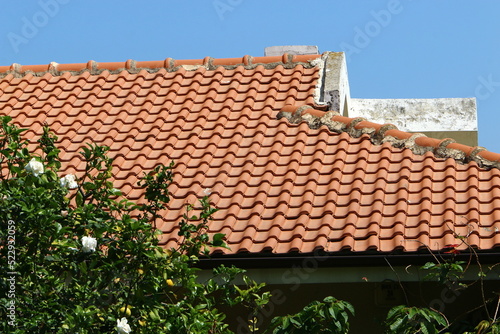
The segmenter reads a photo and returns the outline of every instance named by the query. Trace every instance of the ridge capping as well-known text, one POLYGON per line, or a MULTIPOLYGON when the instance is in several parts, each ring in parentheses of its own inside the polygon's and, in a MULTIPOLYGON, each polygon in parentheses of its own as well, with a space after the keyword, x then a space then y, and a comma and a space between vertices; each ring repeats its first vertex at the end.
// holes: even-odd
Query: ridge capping
POLYGON ((483 147, 477 146, 473 147, 456 143, 455 139, 447 138, 441 140, 428 137, 424 134, 420 133, 412 133, 401 131, 393 124, 384 124, 372 123, 361 117, 351 118, 343 116, 337 111, 327 111, 321 110, 322 106, 298 106, 286 105, 277 115, 277 119, 286 118, 291 124, 298 124, 305 121, 311 129, 317 129, 324 125, 331 131, 337 133, 345 133, 354 138, 358 138, 366 134, 374 145, 380 145, 387 142, 396 148, 403 148, 410 149, 415 155, 423 155, 428 152, 432 152, 436 158, 453 158, 457 163, 466 164, 472 162, 476 162, 479 167, 487 169, 495 168, 500 169, 500 154, 488 151, 483 147))
POLYGON ((316 59, 321 58, 321 55, 294 55, 285 53, 281 56, 253 57, 246 55, 241 58, 222 58, 218 59, 209 57, 203 59, 181 60, 175 60, 171 58, 167 58, 161 61, 142 61, 128 60, 124 62, 106 62, 100 63, 92 60, 86 63, 60 64, 53 62, 46 65, 22 65, 15 63, 9 66, 0 66, 0 79, 10 74, 17 78, 30 74, 34 76, 42 76, 49 73, 55 76, 59 76, 66 72, 77 75, 87 72, 93 75, 97 75, 105 71, 111 72, 112 74, 127 71, 130 73, 137 73, 143 70, 153 73, 157 72, 161 69, 165 69, 169 72, 174 72, 182 68, 188 71, 196 70, 200 68, 204 68, 208 70, 214 70, 221 66, 227 69, 232 69, 242 66, 248 69, 253 69, 261 65, 268 69, 271 69, 281 65, 286 68, 292 68, 300 64, 306 68, 317 67, 316 59))

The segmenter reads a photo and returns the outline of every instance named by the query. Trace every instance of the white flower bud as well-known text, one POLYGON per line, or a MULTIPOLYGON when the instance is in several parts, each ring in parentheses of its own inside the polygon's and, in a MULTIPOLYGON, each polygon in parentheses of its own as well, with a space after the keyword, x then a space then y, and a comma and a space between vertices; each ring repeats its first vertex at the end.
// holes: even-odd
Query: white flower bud
POLYGON ((128 334, 132 332, 131 328, 128 324, 128 323, 127 319, 123 317, 119 320, 117 320, 117 330, 119 334, 128 334))
POLYGON ((60 183, 62 187, 66 187, 69 189, 75 189, 79 186, 78 185, 75 180, 75 175, 71 174, 67 174, 67 175, 60 179, 60 183))
POLYGON ((37 177, 44 172, 44 167, 42 163, 38 161, 34 158, 32 158, 28 164, 25 167, 26 170, 31 173, 35 176, 37 177))
POLYGON ((97 244, 97 240, 94 238, 85 236, 81 238, 82 246, 82 251, 85 252, 94 252, 96 249, 97 244))

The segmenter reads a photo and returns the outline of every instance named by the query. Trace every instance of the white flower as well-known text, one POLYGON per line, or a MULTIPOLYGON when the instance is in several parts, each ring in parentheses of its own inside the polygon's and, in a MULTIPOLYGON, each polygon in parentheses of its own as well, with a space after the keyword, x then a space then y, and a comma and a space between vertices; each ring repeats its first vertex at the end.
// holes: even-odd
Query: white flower
POLYGON ((94 238, 85 236, 81 238, 82 246, 82 251, 85 252, 94 252, 96 249, 97 244, 97 240, 94 238))
POLYGON ((210 196, 211 194, 211 188, 205 188, 203 191, 204 195, 206 196, 210 196))
POLYGON ((38 161, 34 158, 32 158, 29 163, 25 166, 25 168, 27 171, 32 173, 33 175, 38 177, 38 176, 44 172, 44 167, 42 163, 38 161))
POLYGON ((131 333, 131 329, 126 318, 125 319, 124 317, 119 320, 117 320, 117 329, 118 333, 123 334, 127 334, 131 333))
POLYGON ((66 187, 70 189, 74 189, 78 187, 78 185, 75 180, 75 175, 71 174, 67 174, 67 175, 60 179, 60 183, 62 187, 66 187))

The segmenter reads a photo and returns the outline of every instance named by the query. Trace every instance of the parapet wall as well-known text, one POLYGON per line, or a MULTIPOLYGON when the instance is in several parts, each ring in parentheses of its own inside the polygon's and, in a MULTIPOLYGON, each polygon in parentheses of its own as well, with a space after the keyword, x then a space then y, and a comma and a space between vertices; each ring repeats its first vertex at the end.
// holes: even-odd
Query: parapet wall
POLYGON ((419 132, 438 139, 451 138, 471 146, 477 146, 478 142, 478 128, 476 102, 476 98, 449 98, 427 99, 357 99, 351 98, 349 101, 349 117, 363 117, 375 123, 388 123, 396 125, 400 130, 414 133, 419 132))
POLYGON ((449 98, 427 99, 357 99, 351 98, 349 108, 349 117, 364 117, 373 122, 382 123, 390 123, 396 125, 400 130, 412 132, 447 131, 477 131, 478 127, 477 121, 476 102, 475 98, 449 98))

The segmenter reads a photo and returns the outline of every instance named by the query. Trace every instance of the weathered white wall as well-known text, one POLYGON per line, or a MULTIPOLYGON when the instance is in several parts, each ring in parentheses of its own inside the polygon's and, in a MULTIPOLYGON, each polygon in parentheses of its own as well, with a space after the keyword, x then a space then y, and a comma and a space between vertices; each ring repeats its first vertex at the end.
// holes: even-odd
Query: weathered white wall
POLYGON ((324 63, 320 69, 321 76, 319 80, 320 86, 319 86, 315 95, 317 104, 321 104, 325 103, 329 105, 330 109, 344 114, 344 109, 347 113, 350 96, 350 91, 345 54, 342 52, 325 52, 321 60, 324 63))
POLYGON ((477 131, 478 127, 477 119, 476 102, 475 98, 450 98, 428 99, 355 99, 351 98, 349 106, 349 117, 363 117, 372 122, 379 123, 388 123, 396 125, 399 130, 411 132, 452 131, 477 131))
POLYGON ((290 45, 286 46, 276 46, 266 47, 264 52, 266 56, 280 56, 286 53, 296 55, 300 55, 319 54, 317 46, 307 45, 290 45))

